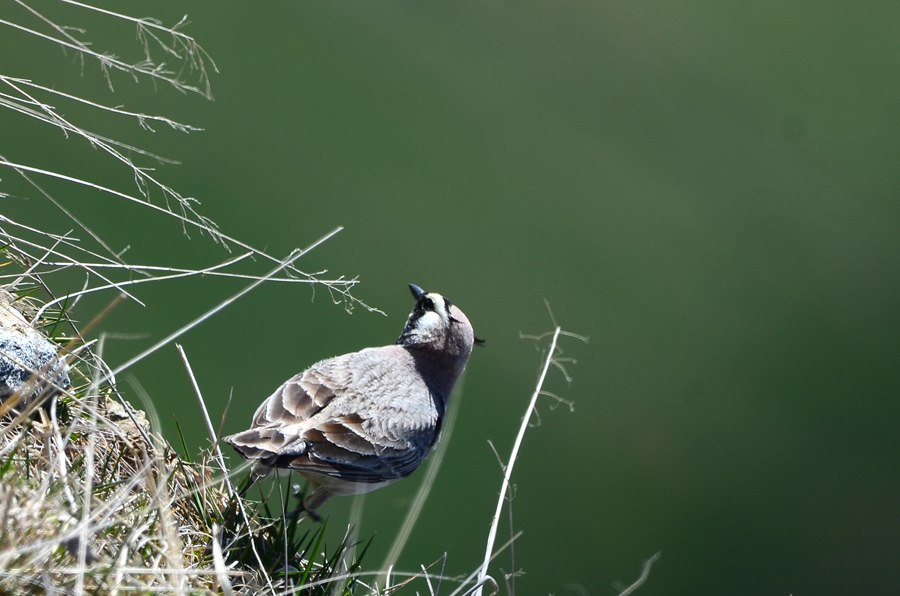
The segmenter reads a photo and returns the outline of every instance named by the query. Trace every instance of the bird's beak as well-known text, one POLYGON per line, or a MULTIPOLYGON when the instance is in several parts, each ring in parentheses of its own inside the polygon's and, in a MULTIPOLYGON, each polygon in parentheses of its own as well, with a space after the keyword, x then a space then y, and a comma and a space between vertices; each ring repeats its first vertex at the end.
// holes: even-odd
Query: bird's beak
POLYGON ((409 284, 409 287, 414 298, 417 300, 426 293, 421 288, 414 284, 409 284))

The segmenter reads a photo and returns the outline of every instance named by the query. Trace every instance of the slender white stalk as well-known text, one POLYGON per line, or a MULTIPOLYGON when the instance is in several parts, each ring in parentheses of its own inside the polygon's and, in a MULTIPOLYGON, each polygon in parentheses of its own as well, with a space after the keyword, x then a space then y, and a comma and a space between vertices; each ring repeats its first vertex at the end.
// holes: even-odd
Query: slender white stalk
POLYGON ((191 366, 182 345, 176 343, 175 346, 179 353, 184 364, 196 396, 197 396, 210 439, 215 451, 216 458, 223 472, 226 485, 229 495, 233 497, 235 493, 234 488, 228 475, 228 472, 221 449, 204 400, 191 366))
MULTIPOLYGON (((208 222, 197 222, 184 215, 179 214, 167 208, 156 205, 145 200, 92 182, 52 171, 17 163, 10 162, 4 158, 0 158, 0 165, 8 167, 17 171, 29 172, 87 187, 126 200, 137 203, 145 207, 176 218, 182 225, 195 227, 247 249, 254 250, 254 253, 269 259, 277 260, 270 256, 254 249, 248 245, 244 245, 233 239, 220 234, 210 227, 208 222)), ((171 191, 165 187, 164 192, 171 191)))
MULTIPOLYGON (((468 594, 473 592, 476 588, 476 586, 466 589, 466 586, 476 578, 480 574, 482 569, 487 565, 483 563, 460 582, 460 586, 448 596, 458 596, 463 593, 468 594)), ((523 532, 519 531, 495 551, 491 557, 491 561, 501 554, 515 542, 518 538, 522 536, 523 532)), ((476 585, 483 585, 484 582, 489 581, 493 582, 493 579, 486 577, 484 581, 476 582, 476 585)), ((444 578, 447 579, 457 579, 455 578, 444 578)))
POLYGON ((344 228, 338 227, 315 242, 304 250, 296 249, 267 275, 262 277, 231 297, 227 299, 214 308, 208 311, 190 323, 179 329, 136 356, 127 361, 113 370, 111 375, 117 375, 174 340, 224 309, 284 269, 288 267, 297 259, 334 236, 344 228))
MULTIPOLYGON (((71 230, 63 235, 53 234, 12 220, 0 214, 0 222, 5 223, 34 234, 45 237, 56 242, 58 242, 75 251, 86 254, 105 261, 108 263, 113 263, 124 266, 120 258, 116 257, 115 259, 108 257, 85 248, 78 243, 82 241, 78 238, 71 236, 71 230)), ((2 233, 18 243, 26 243, 30 246, 41 248, 46 248, 41 245, 11 236, 4 231, 2 233)), ((67 254, 60 252, 53 252, 62 258, 70 258, 67 254)), ((77 263, 81 262, 76 259, 72 259, 77 263)), ((0 161, 0 166, 5 162, 0 161)), ((26 178, 30 183, 30 179, 26 178)))
MULTIPOLYGON (((122 263, 121 254, 116 252, 95 232, 48 192, 33 180, 23 171, 17 169, 16 172, 47 199, 51 203, 63 213, 79 227, 86 232, 89 236, 118 261, 122 263)), ((0 164, 8 163, 4 156, 0 156, 0 164)))
MULTIPOLYGON (((352 496, 352 498, 345 540, 346 547, 342 550, 340 557, 340 566, 345 572, 351 563, 356 557, 357 545, 359 533, 362 523, 364 509, 367 495, 364 493, 352 496)), ((333 594, 340 594, 341 582, 336 582, 332 591, 333 594)), ((335 565, 335 569, 339 568, 335 565)))
MULTIPOLYGON (((22 245, 42 250, 47 248, 37 243, 30 242, 20 237, 15 237, 6 233, 6 232, 0 229, 0 233, 16 245, 15 248, 22 254, 27 256, 37 264, 41 264, 36 256, 30 254, 22 248, 22 245)), ((118 288, 115 282, 110 279, 106 276, 90 267, 83 267, 84 270, 95 275, 100 279, 107 283, 110 288, 118 288)), ((22 274, 15 276, 16 280, 6 285, 13 287, 20 283, 29 276, 22 274)), ((142 306, 146 305, 134 296, 130 294, 122 288, 120 293, 124 294, 142 306)), ((51 252, 57 256, 68 258, 64 253, 51 249, 51 252)), ((55 244, 60 243, 64 243, 64 239, 55 239, 55 244)), ((8 220, 0 216, 0 221, 15 223, 8 220)), ((32 318, 31 324, 35 325, 36 318, 32 318)))
MULTIPOLYGON (((94 464, 96 433, 87 433, 87 443, 84 453, 85 457, 84 468, 85 472, 82 484, 82 501, 81 524, 84 529, 80 534, 77 545, 77 558, 79 573, 76 579, 75 594, 84 594, 84 572, 87 562, 91 535, 90 530, 92 519, 92 505, 94 485, 94 464)), ((89 428, 97 428, 96 410, 92 408, 89 412, 89 428)), ((90 394, 85 397, 88 404, 93 396, 90 394)))
MULTIPOLYGON (((68 268, 75 267, 91 270, 99 268, 112 268, 143 273, 147 271, 167 271, 171 274, 117 282, 113 282, 76 291, 45 303, 32 319, 38 320, 48 308, 66 300, 70 300, 83 295, 113 289, 117 289, 124 292, 123 287, 140 284, 166 281, 178 278, 197 276, 257 280, 261 278, 257 275, 232 273, 218 270, 232 265, 238 261, 252 256, 253 253, 248 252, 234 259, 202 269, 185 269, 157 266, 148 266, 105 264, 44 262, 40 264, 50 267, 68 268)), ((352 286, 356 284, 356 280, 347 280, 335 279, 328 280, 318 279, 300 279, 293 277, 269 277, 267 282, 315 284, 334 286, 352 286)))
POLYGON ((628 596, 644 583, 649 576, 651 565, 661 556, 661 552, 657 552, 646 561, 643 565, 642 572, 639 578, 632 584, 621 591, 617 596, 628 596))
POLYGON ((481 596, 484 583, 487 577, 488 568, 499 524, 500 517, 509 487, 513 468, 530 419, 538 398, 542 391, 542 387, 547 373, 552 362, 561 328, 557 326, 554 332, 551 344, 535 390, 525 414, 513 447, 508 464, 505 468, 502 486, 496 510, 493 517, 488 537, 484 560, 478 578, 477 587, 473 595, 481 596))
POLYGON ((11 21, 0 19, 0 24, 57 44, 98 60, 103 68, 111 67, 117 70, 134 75, 141 74, 170 84, 180 90, 194 92, 209 98, 209 90, 203 90, 196 86, 188 84, 178 79, 175 72, 162 68, 162 63, 158 66, 151 63, 141 63, 131 64, 118 59, 112 55, 100 53, 92 50, 85 44, 76 41, 69 41, 48 35, 11 21))
MULTIPOLYGON (((163 123, 173 129, 185 132, 198 132, 204 129, 174 121, 166 117, 128 111, 118 107, 114 107, 101 104, 45 86, 35 83, 30 80, 0 75, 0 81, 10 81, 20 85, 27 86, 60 97, 87 105, 97 109, 136 119, 145 127, 146 120, 163 123)), ((12 96, 5 96, 16 102, 21 100, 12 96)))
POLYGON ((234 596, 234 592, 228 574, 228 570, 225 564, 220 541, 221 533, 221 529, 217 524, 213 523, 211 536, 214 566, 214 570, 217 582, 224 596, 234 596))
MULTIPOLYGON (((49 301, 43 305, 31 321, 37 321, 47 309, 63 301, 75 298, 82 295, 114 288, 124 292, 123 287, 130 285, 167 280, 196 275, 224 275, 215 270, 229 266, 240 260, 252 256, 252 253, 245 253, 236 258, 207 268, 196 270, 186 270, 168 275, 131 280, 106 284, 69 293, 65 296, 49 301)), ((118 267, 132 271, 142 271, 150 268, 122 265, 110 264, 106 267, 118 267)), ((95 266, 81 263, 63 264, 69 267, 88 267, 95 268, 95 266)), ((53 266, 58 264, 44 262, 48 266, 53 266)), ((259 279, 254 276, 247 276, 253 279, 259 279)), ((231 276, 227 272, 224 276, 231 276)), ((96 265, 101 268, 105 265, 96 265)))

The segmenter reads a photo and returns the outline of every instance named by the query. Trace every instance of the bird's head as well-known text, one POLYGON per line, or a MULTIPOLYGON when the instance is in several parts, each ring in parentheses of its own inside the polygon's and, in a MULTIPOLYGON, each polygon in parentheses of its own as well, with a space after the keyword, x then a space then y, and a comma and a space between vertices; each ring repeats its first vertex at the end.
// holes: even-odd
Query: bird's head
POLYGON ((484 342, 476 339, 471 325, 465 314, 449 300, 440 294, 432 292, 426 292, 414 284, 410 284, 410 289, 416 301, 414 308, 397 343, 405 347, 435 350, 462 359, 463 363, 467 360, 474 344, 480 344, 484 342))

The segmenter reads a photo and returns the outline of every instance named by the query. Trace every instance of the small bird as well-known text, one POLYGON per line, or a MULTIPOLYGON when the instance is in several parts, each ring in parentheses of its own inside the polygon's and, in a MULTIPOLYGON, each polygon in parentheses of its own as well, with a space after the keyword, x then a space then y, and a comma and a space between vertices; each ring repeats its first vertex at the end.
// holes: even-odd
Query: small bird
POLYGON ((331 497, 366 493, 385 486, 413 473, 437 445, 449 395, 465 368, 473 346, 485 342, 474 337, 472 326, 463 312, 440 294, 425 292, 416 285, 409 284, 416 303, 397 342, 393 345, 365 349, 321 361, 283 383, 257 410, 250 429, 224 438, 244 458, 254 462, 251 484, 279 467, 297 471, 308 479, 312 491, 303 499, 303 509, 312 514, 331 497))

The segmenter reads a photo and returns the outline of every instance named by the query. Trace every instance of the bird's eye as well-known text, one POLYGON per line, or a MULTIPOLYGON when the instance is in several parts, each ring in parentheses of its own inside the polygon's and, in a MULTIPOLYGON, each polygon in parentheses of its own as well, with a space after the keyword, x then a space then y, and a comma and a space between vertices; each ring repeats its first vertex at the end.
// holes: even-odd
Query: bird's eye
POLYGON ((432 299, 428 298, 427 298, 422 301, 422 305, 424 309, 429 310, 433 310, 434 308, 434 303, 432 299))

